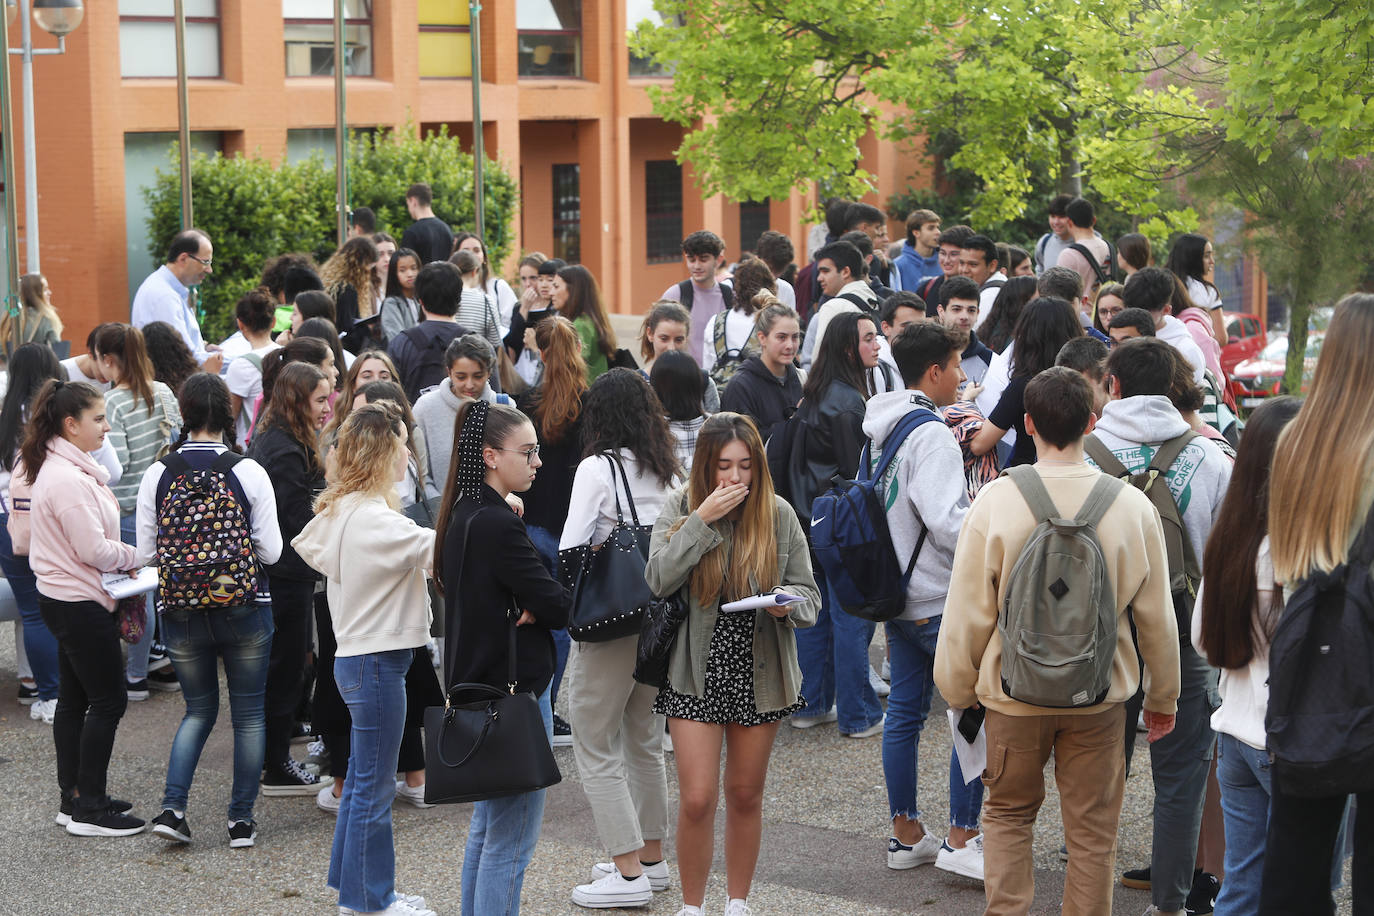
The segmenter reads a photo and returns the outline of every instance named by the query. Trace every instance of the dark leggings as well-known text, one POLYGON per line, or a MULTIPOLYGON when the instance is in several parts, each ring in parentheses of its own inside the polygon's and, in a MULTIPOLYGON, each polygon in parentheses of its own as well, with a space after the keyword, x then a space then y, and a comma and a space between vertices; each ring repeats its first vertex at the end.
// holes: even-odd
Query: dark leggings
MULTIPOLYGON (((1273 780, 1261 891, 1260 916, 1325 916, 1336 913, 1331 891, 1333 860, 1337 838, 1346 806, 1347 796, 1317 798, 1297 797, 1284 793, 1277 777, 1273 780)), ((1371 916, 1374 912, 1374 791, 1357 795, 1352 869, 1353 916, 1371 916)))
POLYGON ((268 667, 265 698, 266 738, 265 766, 281 767, 289 759, 291 738, 297 706, 300 702, 309 647, 312 600, 315 584, 311 581, 271 576, 270 583, 275 630, 268 667))

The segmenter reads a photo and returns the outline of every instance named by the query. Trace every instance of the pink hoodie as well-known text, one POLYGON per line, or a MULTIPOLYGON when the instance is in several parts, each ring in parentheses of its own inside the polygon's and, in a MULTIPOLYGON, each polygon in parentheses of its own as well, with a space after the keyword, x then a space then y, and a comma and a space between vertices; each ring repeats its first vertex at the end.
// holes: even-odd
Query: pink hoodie
POLYGON ((134 568, 135 547, 120 542, 118 503, 106 483, 110 474, 89 455, 64 438, 56 437, 47 445, 47 456, 32 486, 30 560, 40 593, 49 598, 68 602, 95 601, 113 612, 117 603, 103 590, 100 573, 134 568))

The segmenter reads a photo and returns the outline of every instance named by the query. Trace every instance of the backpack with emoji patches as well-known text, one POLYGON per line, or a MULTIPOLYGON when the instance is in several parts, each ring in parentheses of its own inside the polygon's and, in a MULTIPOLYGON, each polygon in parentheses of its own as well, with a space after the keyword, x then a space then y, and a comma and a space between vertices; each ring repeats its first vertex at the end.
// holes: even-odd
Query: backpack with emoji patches
POLYGON ((232 475, 232 469, 242 456, 226 451, 206 468, 194 468, 179 452, 172 452, 160 460, 168 469, 164 476, 165 492, 158 501, 156 546, 159 572, 158 599, 164 609, 210 610, 247 605, 255 600, 260 572, 252 543, 245 498, 232 475))

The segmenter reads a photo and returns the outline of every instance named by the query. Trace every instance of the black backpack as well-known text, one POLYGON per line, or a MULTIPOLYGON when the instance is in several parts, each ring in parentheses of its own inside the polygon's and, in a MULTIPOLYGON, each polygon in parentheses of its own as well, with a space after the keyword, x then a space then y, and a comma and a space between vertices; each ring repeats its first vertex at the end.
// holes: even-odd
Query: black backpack
POLYGON ((1116 280, 1116 248, 1107 240, 1108 254, 1108 259, 1105 267, 1099 263, 1091 251, 1083 244, 1076 242, 1068 246, 1065 250, 1072 250, 1078 253, 1089 263, 1093 270, 1098 284, 1103 284, 1116 280))
POLYGON ((1374 790, 1374 579, 1369 568, 1374 559, 1374 515, 1372 511, 1350 552, 1347 562, 1328 572, 1317 571, 1300 581, 1284 607, 1269 649, 1269 699, 1265 719, 1267 739, 1276 785, 1289 795, 1304 797, 1331 797, 1374 790))
POLYGON ((448 367, 445 360, 445 354, 449 341, 436 334, 429 334, 420 324, 402 331, 417 351, 415 361, 404 371, 403 386, 413 402, 427 390, 441 383, 448 375, 448 367))
MULTIPOLYGON (((690 279, 679 282, 678 287, 680 303, 690 314, 694 299, 694 283, 690 279)), ((734 291, 732 285, 724 283, 719 283, 724 306, 722 310, 727 312, 734 306, 734 291)))

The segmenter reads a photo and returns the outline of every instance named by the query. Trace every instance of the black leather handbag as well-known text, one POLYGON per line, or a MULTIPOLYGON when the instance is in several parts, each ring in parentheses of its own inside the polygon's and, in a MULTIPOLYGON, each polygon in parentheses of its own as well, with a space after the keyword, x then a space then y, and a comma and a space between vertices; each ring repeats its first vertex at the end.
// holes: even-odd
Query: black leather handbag
MULTIPOLYGON (((508 685, 505 691, 482 683, 460 683, 449 688, 443 706, 428 707, 424 715, 424 737, 426 764, 425 802, 433 804, 474 802, 535 791, 559 783, 561 779, 537 699, 531 692, 516 692, 516 610, 513 605, 508 611, 508 685)), ((465 524, 464 545, 466 549, 467 535, 474 513, 465 524)), ((455 586, 461 581, 461 559, 455 586)))
POLYGON ((684 590, 663 598, 657 598, 652 601, 644 614, 637 648, 633 679, 637 682, 650 686, 662 688, 668 684, 667 674, 672 647, 676 641, 681 624, 687 618, 688 606, 684 590))
POLYGON ((573 639, 591 642, 608 641, 640 633, 644 611, 654 599, 645 578, 652 527, 640 524, 622 462, 613 452, 601 455, 611 462, 617 521, 606 540, 597 549, 584 545, 559 552, 561 579, 573 592, 573 605, 568 632, 573 639), (630 519, 627 525, 620 504, 616 473, 625 490, 630 519))

